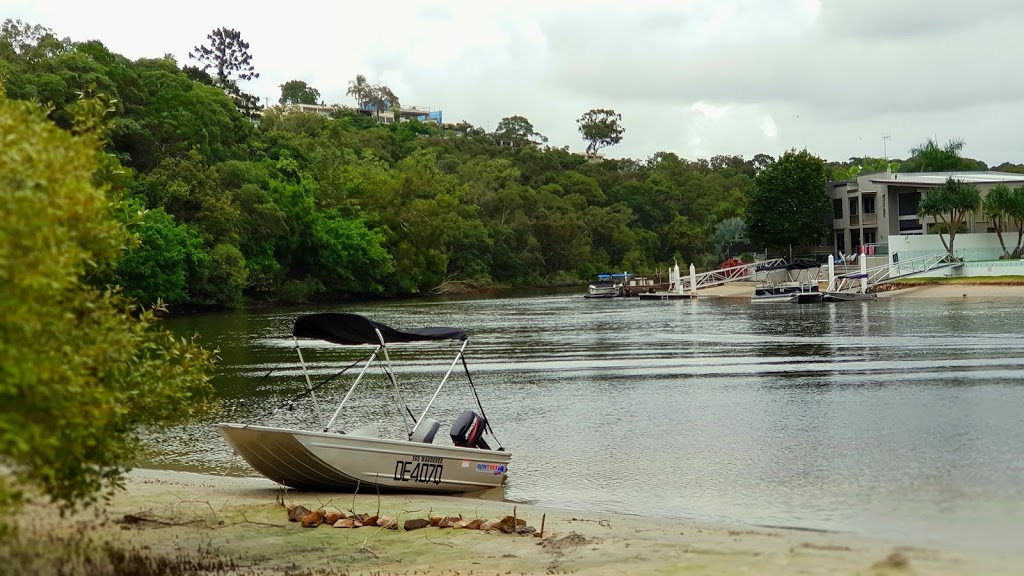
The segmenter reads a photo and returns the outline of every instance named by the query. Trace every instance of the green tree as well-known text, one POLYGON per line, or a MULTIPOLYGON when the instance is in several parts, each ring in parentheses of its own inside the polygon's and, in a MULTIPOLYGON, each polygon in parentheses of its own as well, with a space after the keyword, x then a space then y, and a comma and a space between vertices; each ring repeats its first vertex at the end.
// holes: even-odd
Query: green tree
POLYGON ((238 248, 232 244, 222 243, 215 245, 201 262, 201 267, 190 277, 193 295, 192 302, 203 305, 221 308, 239 308, 243 301, 242 291, 246 285, 248 274, 244 257, 238 248))
POLYGON ((507 144, 513 147, 521 147, 529 145, 539 145, 547 142, 548 138, 535 130, 531 122, 523 116, 516 115, 508 117, 502 118, 497 125, 495 129, 494 135, 497 141, 503 145, 507 144))
POLYGON ((757 175, 746 209, 746 223, 748 236, 755 245, 779 249, 814 245, 821 241, 827 231, 825 220, 831 217, 832 203, 826 191, 827 180, 823 161, 805 150, 798 152, 794 149, 787 152, 757 175))
POLYGON ((299 80, 291 80, 279 86, 281 90, 280 104, 299 104, 316 105, 320 100, 320 92, 303 81, 299 80))
POLYGON ((77 107, 76 134, 60 130, 47 121, 44 110, 32 104, 7 100, 0 90, 0 130, 5 136, 0 150, 0 346, 0 467, 0 505, 17 503, 23 487, 32 486, 67 508, 93 501, 101 492, 118 486, 140 447, 139 426, 164 426, 191 418, 207 406, 212 393, 209 380, 213 354, 160 329, 151 311, 141 311, 117 291, 96 289, 87 282, 88 276, 118 256, 130 238, 125 229, 113 219, 105 191, 92 184, 102 143, 96 132, 106 103, 84 99, 77 107))
POLYGON ((175 223, 174 218, 160 208, 143 213, 128 229, 138 237, 138 245, 126 253, 117 263, 115 269, 117 283, 125 287, 124 294, 145 305, 152 305, 162 300, 166 304, 179 304, 188 301, 187 281, 190 274, 202 268, 206 259, 201 239, 185 225, 175 223))
POLYGON ((238 109, 247 115, 253 115, 259 108, 258 99, 242 91, 237 81, 247 81, 259 78, 259 74, 252 63, 252 56, 248 52, 250 45, 242 39, 240 32, 223 27, 212 30, 207 36, 208 46, 203 44, 197 45, 189 54, 189 58, 196 60, 202 65, 202 71, 214 70, 215 85, 223 89, 233 98, 238 109))
POLYGON ((1012 209, 1011 205, 1012 199, 1012 192, 1007 186, 1000 184, 991 188, 988 192, 982 205, 982 209, 985 215, 989 217, 992 223, 998 238, 1002 251, 1002 258, 1009 258, 1010 254, 1007 250, 1003 235, 1003 233, 1008 225, 1012 209))
POLYGON ((745 239, 746 232, 745 227, 745 221, 741 218, 733 217, 721 221, 715 225, 711 241, 714 247, 715 253, 719 258, 724 259, 728 256, 729 247, 734 243, 741 242, 745 239))
POLYGON ((940 240, 947 251, 950 259, 955 258, 954 251, 954 244, 955 238, 960 228, 966 221, 968 215, 978 210, 981 205, 980 192, 976 186, 950 176, 942 186, 929 191, 922 196, 918 209, 919 215, 923 217, 929 216, 934 218, 941 224, 937 227, 939 234, 940 240), (943 233, 948 234, 948 243, 943 233))
POLYGON ((589 157, 595 155, 599 149, 620 143, 625 130, 621 125, 622 116, 611 109, 592 109, 580 117, 577 121, 579 131, 588 144, 586 152, 589 157))
POLYGON ((1007 220, 1013 226, 1017 233, 1017 240, 1015 248, 1011 254, 1012 258, 1021 258, 1024 247, 1024 185, 1013 189, 1006 203, 1007 220))
POLYGON ((358 107, 365 107, 368 102, 371 91, 371 87, 364 75, 358 74, 355 79, 351 80, 345 95, 352 96, 355 100, 358 107))
POLYGON ((930 172, 986 169, 985 164, 979 161, 962 157, 962 152, 965 146, 964 140, 958 139, 951 139, 942 147, 933 138, 928 138, 925 142, 910 149, 911 157, 901 164, 900 169, 904 172, 930 172))
POLYGON ((400 109, 400 102, 398 96, 387 86, 383 84, 378 84, 370 87, 367 93, 367 103, 373 107, 375 117, 379 119, 381 111, 389 110, 394 111, 400 109))

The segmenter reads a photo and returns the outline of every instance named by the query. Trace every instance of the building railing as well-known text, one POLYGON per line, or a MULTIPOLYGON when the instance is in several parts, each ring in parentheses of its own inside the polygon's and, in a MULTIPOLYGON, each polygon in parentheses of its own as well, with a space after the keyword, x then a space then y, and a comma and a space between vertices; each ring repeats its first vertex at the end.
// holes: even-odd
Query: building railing
POLYGON ((859 215, 850 215, 849 220, 850 227, 851 226, 859 226, 860 224, 860 219, 859 215))
POLYGON ((864 225, 877 225, 877 214, 873 213, 866 213, 861 216, 861 223, 864 225))
POLYGON ((863 244, 863 251, 867 256, 889 255, 889 247, 887 243, 874 243, 870 244, 863 244))
MULTIPOLYGON (((966 262, 993 261, 999 260, 1002 255, 1002 248, 974 248, 960 249, 954 248, 954 255, 966 262)), ((936 250, 898 250, 896 253, 900 261, 920 257, 924 255, 936 253, 936 250)), ((939 252, 943 251, 940 247, 939 252)))

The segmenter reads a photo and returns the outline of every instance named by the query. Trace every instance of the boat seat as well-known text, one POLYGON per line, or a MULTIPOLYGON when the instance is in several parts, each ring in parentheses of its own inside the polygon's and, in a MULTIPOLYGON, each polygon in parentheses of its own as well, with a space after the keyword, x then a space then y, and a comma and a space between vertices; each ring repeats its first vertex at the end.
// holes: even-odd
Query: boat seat
POLYGON ((417 426, 410 437, 410 441, 415 442, 425 443, 429 444, 433 442, 435 436, 440 426, 440 422, 430 418, 424 418, 417 426))

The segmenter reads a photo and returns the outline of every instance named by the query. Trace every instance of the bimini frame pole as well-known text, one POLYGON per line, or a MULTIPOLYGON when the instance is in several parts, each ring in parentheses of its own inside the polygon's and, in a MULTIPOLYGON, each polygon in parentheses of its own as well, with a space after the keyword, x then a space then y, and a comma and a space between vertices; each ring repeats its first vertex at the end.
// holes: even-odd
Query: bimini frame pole
POLYGON ((297 352, 303 371, 308 390, 314 404, 318 419, 322 421, 322 412, 316 397, 314 393, 306 363, 304 361, 300 347, 297 338, 293 336, 293 340, 295 344, 295 348, 297 352))
POLYGON ((324 433, 328 431, 334 423, 339 415, 343 407, 356 387, 363 377, 367 369, 377 356, 383 346, 378 346, 376 350, 371 354, 364 366, 344 397, 324 429, 324 433))
POLYGON ((455 366, 463 355, 465 349, 468 344, 468 337, 463 343, 447 372, 419 418, 417 419, 410 436, 415 432, 416 428, 426 415, 438 395, 450 376, 455 366))
MULTIPOLYGON (((399 411, 402 415, 404 424, 407 430, 410 430, 410 424, 409 419, 412 415, 402 396, 398 385, 397 378, 391 364, 388 351, 383 337, 380 331, 375 328, 375 331, 381 344, 380 345, 383 350, 387 374, 392 384, 393 390, 396 396, 399 411)), ((408 433, 411 435, 411 431, 408 433)))

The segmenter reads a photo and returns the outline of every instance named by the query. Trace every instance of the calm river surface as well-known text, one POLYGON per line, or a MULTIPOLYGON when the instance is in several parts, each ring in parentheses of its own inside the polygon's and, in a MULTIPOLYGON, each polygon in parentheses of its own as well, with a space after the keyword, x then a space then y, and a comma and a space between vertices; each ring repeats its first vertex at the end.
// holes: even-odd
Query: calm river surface
MULTIPOLYGON (((1019 550, 1024 529, 1024 304, 1017 300, 965 301, 883 300, 867 303, 753 306, 743 300, 711 299, 675 302, 643 302, 633 299, 586 300, 578 294, 413 301, 337 306, 328 310, 357 312, 399 328, 435 325, 464 327, 471 337, 466 356, 498 439, 514 454, 504 495, 507 499, 558 507, 737 523, 823 529, 899 538, 919 544, 1019 550)), ((294 410, 263 415, 303 388, 289 334, 297 315, 329 309, 309 307, 201 315, 169 321, 176 331, 201 333, 203 343, 220 348, 223 360, 216 384, 224 403, 221 415, 162 436, 153 459, 156 465, 218 473, 226 470, 232 454, 211 426, 217 420, 322 428, 308 399, 295 402, 294 410)), ((394 351, 399 380, 414 412, 422 409, 455 351, 446 345, 416 346, 394 351)), ((401 421, 378 375, 366 388, 357 389, 340 421, 347 429, 384 418, 398 431, 401 421)), ((455 415, 474 406, 464 378, 458 378, 443 392, 431 414, 442 422, 442 441, 455 415)), ((369 351, 320 346, 305 355, 318 379, 326 378, 369 351)), ((343 378, 319 395, 325 411, 331 411, 351 381, 343 378)), ((234 469, 254 473, 240 460, 234 469)))

